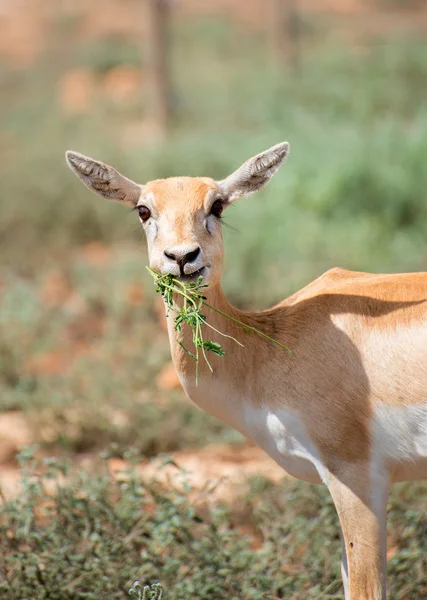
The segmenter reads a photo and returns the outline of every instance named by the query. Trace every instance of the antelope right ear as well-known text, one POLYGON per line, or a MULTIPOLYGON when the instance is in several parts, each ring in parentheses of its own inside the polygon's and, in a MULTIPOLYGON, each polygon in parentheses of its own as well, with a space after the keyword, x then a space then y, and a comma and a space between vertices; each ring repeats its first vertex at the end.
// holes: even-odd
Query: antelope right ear
POLYGON ((143 187, 128 179, 106 164, 76 152, 70 151, 66 151, 66 160, 68 165, 77 176, 88 188, 102 197, 122 202, 132 207, 135 207, 141 195, 143 187))
POLYGON ((283 163, 289 152, 289 142, 282 142, 257 155, 252 157, 245 162, 240 168, 218 184, 223 193, 224 197, 231 202, 243 196, 253 193, 257 191, 267 184, 283 163))

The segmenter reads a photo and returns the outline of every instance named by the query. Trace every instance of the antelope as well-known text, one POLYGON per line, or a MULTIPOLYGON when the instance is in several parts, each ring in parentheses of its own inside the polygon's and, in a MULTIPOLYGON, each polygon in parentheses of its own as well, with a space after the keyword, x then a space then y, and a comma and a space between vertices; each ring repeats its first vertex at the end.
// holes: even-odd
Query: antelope
POLYGON ((195 363, 178 342, 189 346, 191 331, 175 332, 173 316, 167 317, 172 358, 184 391, 195 404, 226 422, 263 448, 283 469, 296 478, 328 486, 338 514, 342 532, 343 550, 341 567, 346 600, 382 600, 386 598, 386 506, 391 483, 427 477, 427 273, 373 274, 334 268, 272 308, 258 312, 240 311, 228 302, 220 284, 223 267, 222 212, 237 199, 262 189, 279 169, 289 152, 289 143, 280 143, 246 161, 238 170, 219 182, 207 177, 170 177, 140 185, 126 178, 108 165, 70 150, 66 162, 87 187, 103 197, 119 201, 135 209, 146 234, 150 267, 189 282, 203 276, 209 304, 274 338, 291 350, 290 354, 261 336, 248 336, 241 326, 206 307, 206 317, 213 326, 244 343, 242 348, 228 338, 209 336, 222 344, 227 358, 212 357, 213 374, 203 362, 199 366, 199 378, 196 386, 195 363))

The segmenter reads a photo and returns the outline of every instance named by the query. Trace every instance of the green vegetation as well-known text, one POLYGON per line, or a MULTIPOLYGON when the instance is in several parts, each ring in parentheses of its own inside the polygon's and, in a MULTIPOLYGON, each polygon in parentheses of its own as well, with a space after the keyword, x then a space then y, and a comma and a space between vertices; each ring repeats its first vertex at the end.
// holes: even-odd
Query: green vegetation
MULTIPOLYGON (((148 267, 146 268, 155 281, 156 288, 156 292, 160 294, 165 301, 168 313, 172 313, 176 314, 174 325, 175 331, 180 332, 185 324, 193 331, 192 339, 194 347, 194 351, 188 350, 181 341, 177 341, 180 345, 196 362, 196 385, 198 381, 199 348, 208 366, 212 371, 206 352, 211 352, 221 357, 225 354, 220 344, 203 338, 203 325, 209 327, 221 335, 227 336, 216 329, 208 323, 206 318, 201 312, 205 303, 204 288, 208 287, 203 284, 203 276, 199 277, 196 282, 184 283, 175 278, 170 274, 161 274, 148 267), (181 296, 182 300, 182 306, 178 306, 174 300, 174 296, 181 296)), ((241 345, 235 338, 231 338, 238 344, 241 345)))
MULTIPOLYGON (((141 585, 159 580, 165 589, 165 599, 178 600, 258 599, 342 598, 339 570, 340 543, 337 519, 331 499, 324 488, 287 480, 277 486, 260 477, 253 480, 248 495, 237 499, 231 508, 220 506, 210 508, 194 496, 190 499, 191 489, 184 479, 182 486, 165 488, 155 481, 143 483, 132 466, 112 479, 106 458, 96 467, 96 474, 72 473, 63 464, 50 459, 40 466, 27 451, 23 457, 23 494, 4 505, 1 515, 2 564, 0 570, 0 590, 4 599, 17 600, 30 597, 34 600, 78 600, 125 599, 133 580, 139 580, 141 585)), ((390 547, 392 554, 389 565, 391 599, 423 600, 427 592, 427 554, 426 485, 396 486, 390 504, 390 547)))
MULTIPOLYGON (((143 99, 121 105, 110 100, 102 85, 104 74, 123 65, 145 69, 137 45, 120 37, 82 41, 71 16, 47 42, 46 52, 32 69, 1 69, 0 82, 0 411, 23 413, 39 458, 51 453, 74 460, 78 454, 103 451, 115 456, 146 456, 217 442, 243 443, 241 436, 184 401, 180 391, 160 389, 153 381, 170 356, 166 333, 162 330, 150 279, 145 270, 145 243, 134 213, 89 194, 66 169, 63 152, 69 147, 110 163, 137 182, 172 175, 210 175, 221 179, 250 156, 285 138, 292 144, 289 160, 263 191, 233 205, 225 214, 226 267, 224 285, 230 299, 240 306, 268 306, 332 266, 378 271, 425 270, 427 258, 427 105, 425 101, 427 45, 424 39, 391 36, 367 41, 364 48, 344 46, 325 22, 305 21, 301 72, 293 77, 270 67, 264 38, 222 20, 176 21, 172 34, 177 113, 168 140, 161 142, 152 135, 143 99), (94 70, 94 89, 87 112, 72 115, 61 106, 60 85, 70 70, 94 70)), ((41 464, 26 455, 22 494, 2 505, 0 513, 0 595, 8 600, 71 600, 160 599, 159 581, 164 589, 164 600, 341 598, 338 527, 331 500, 324 489, 290 481, 276 486, 261 478, 252 481, 250 493, 227 508, 194 501, 195 492, 141 481, 133 468, 115 480, 106 457, 92 470, 65 469, 65 458, 41 464)), ((389 582, 392 600, 421 600, 427 596, 427 497, 425 484, 397 486, 390 501, 389 582)))

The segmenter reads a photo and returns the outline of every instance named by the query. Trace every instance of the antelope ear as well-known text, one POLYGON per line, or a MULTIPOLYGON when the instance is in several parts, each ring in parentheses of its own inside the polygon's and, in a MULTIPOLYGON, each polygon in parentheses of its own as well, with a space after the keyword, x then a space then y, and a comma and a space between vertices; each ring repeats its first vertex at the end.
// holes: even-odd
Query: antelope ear
POLYGON ((223 193, 224 197, 231 202, 245 195, 253 193, 257 191, 267 184, 283 163, 289 151, 290 145, 286 142, 282 142, 255 156, 246 161, 240 168, 218 184, 223 193))
POLYGON ((66 160, 68 165, 77 176, 88 188, 104 198, 112 199, 126 204, 133 207, 136 206, 141 194, 143 187, 130 180, 123 176, 110 166, 106 164, 76 152, 70 151, 66 151, 66 160))

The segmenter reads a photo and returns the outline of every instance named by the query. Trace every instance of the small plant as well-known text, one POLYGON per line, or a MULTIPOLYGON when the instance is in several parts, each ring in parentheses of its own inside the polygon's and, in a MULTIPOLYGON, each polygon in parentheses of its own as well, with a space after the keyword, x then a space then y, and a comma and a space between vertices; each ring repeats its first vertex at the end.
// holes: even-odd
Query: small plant
POLYGON ((130 597, 134 600, 162 600, 164 596, 164 592, 162 587, 160 583, 156 583, 151 585, 146 585, 142 586, 141 582, 137 580, 133 584, 128 593, 130 597))
POLYGON ((208 287, 203 282, 203 276, 199 277, 196 282, 184 283, 170 274, 161 274, 147 266, 147 270, 152 276, 156 285, 156 292, 161 294, 166 304, 168 312, 176 313, 174 329, 179 332, 185 323, 193 330, 193 339, 194 349, 193 353, 178 339, 178 343, 196 362, 196 385, 198 377, 199 349, 212 373, 212 367, 206 355, 207 350, 219 356, 224 356, 225 352, 220 344, 211 340, 204 340, 201 326, 205 325, 220 335, 233 340, 238 346, 245 346, 235 338, 218 330, 207 321, 206 316, 201 313, 204 305, 209 308, 241 326, 251 333, 255 333, 267 339, 285 350, 290 354, 290 350, 284 345, 261 331, 240 321, 208 303, 204 294, 204 288, 208 287), (184 299, 181 307, 174 302, 174 294, 178 294, 184 299))

